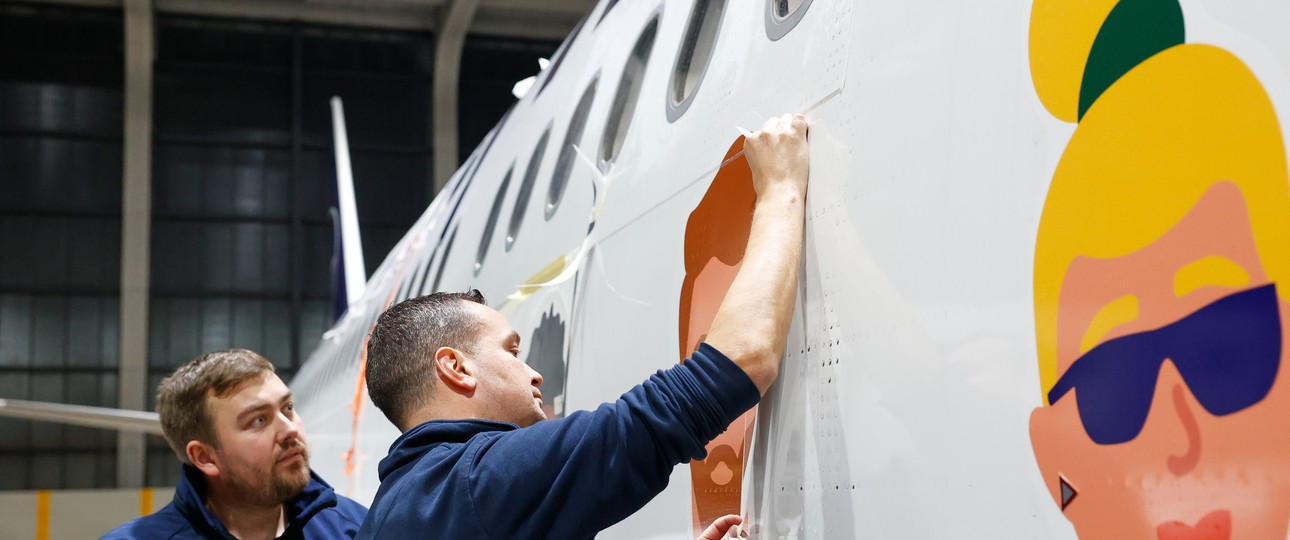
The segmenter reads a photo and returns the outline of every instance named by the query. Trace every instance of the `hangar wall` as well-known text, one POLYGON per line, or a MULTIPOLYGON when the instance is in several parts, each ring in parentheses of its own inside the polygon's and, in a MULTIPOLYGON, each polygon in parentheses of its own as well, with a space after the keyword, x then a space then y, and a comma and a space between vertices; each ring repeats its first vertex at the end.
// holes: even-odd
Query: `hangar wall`
MULTIPOLYGON (((432 33, 158 14, 156 18, 153 105, 151 274, 147 392, 176 366, 207 350, 244 346, 265 353, 288 382, 332 320, 330 269, 335 172, 328 98, 339 94, 345 102, 365 258, 371 271, 432 200, 429 88, 434 42, 432 33)), ((0 397, 117 407, 122 175, 123 31, 121 10, 0 2, 0 125, 0 397)), ((116 488, 116 434, 108 431, 0 418, 0 490, 116 488)), ((550 56, 558 43, 471 36, 463 53, 460 147, 468 153, 512 103, 511 84, 538 71, 537 57, 550 56)), ((145 486, 173 486, 180 470, 162 438, 149 437, 145 486)))

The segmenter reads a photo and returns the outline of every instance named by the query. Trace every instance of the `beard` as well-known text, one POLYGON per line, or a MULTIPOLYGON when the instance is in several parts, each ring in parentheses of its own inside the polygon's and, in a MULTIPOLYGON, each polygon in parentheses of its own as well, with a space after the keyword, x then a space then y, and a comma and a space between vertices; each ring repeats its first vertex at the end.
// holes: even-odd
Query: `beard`
POLYGON ((275 506, 284 503, 302 492, 310 481, 309 452, 303 442, 298 441, 293 444, 278 448, 275 452, 274 461, 266 475, 263 471, 253 471, 242 469, 230 471, 229 481, 235 492, 240 494, 245 502, 258 506, 275 506), (281 464, 277 462, 281 455, 298 446, 302 452, 300 460, 289 464, 281 464))

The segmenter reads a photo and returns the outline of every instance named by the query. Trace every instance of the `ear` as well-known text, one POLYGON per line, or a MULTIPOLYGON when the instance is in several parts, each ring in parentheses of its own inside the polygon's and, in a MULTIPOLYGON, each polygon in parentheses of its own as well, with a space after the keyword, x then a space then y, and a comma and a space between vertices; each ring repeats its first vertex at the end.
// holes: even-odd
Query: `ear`
POLYGON ((468 395, 473 394, 477 384, 477 380, 474 376, 474 367, 460 350, 450 347, 440 347, 435 353, 433 360, 435 369, 439 379, 449 388, 456 392, 468 395))
POLYGON ((193 440, 188 442, 186 449, 186 453, 190 463, 208 477, 219 477, 221 469, 213 447, 206 443, 199 441, 193 440))

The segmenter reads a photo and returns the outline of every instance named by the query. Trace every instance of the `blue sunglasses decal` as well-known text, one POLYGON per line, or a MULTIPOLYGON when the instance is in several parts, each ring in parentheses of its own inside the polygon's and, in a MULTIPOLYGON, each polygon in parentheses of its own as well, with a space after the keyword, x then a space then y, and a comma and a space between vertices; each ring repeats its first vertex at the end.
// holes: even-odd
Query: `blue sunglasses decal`
POLYGON ((1211 415, 1222 416, 1238 412, 1262 400, 1270 390, 1279 368, 1282 344, 1281 325, 1275 285, 1269 284, 1232 294, 1211 303, 1177 321, 1157 329, 1119 337, 1100 344, 1077 359, 1049 391, 1049 404, 1055 404, 1072 389, 1079 388, 1077 403, 1082 424, 1092 440, 1103 445, 1122 443, 1136 438, 1143 428, 1150 409, 1160 369, 1166 358, 1174 363, 1191 392, 1211 415))

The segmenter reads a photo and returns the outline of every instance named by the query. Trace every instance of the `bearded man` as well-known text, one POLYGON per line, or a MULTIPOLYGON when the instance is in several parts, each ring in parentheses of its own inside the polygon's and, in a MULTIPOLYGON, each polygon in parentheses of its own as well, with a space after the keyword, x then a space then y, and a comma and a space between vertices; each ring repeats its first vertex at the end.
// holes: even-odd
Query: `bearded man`
POLYGON ((297 539, 353 538, 368 512, 359 503, 339 495, 308 467, 309 451, 302 421, 297 413, 290 390, 275 373, 273 365, 259 354, 243 348, 207 353, 182 366, 159 384, 157 407, 165 437, 183 465, 183 473, 172 502, 154 514, 135 519, 109 532, 104 538, 175 539, 191 538, 246 539, 292 538, 297 539))

